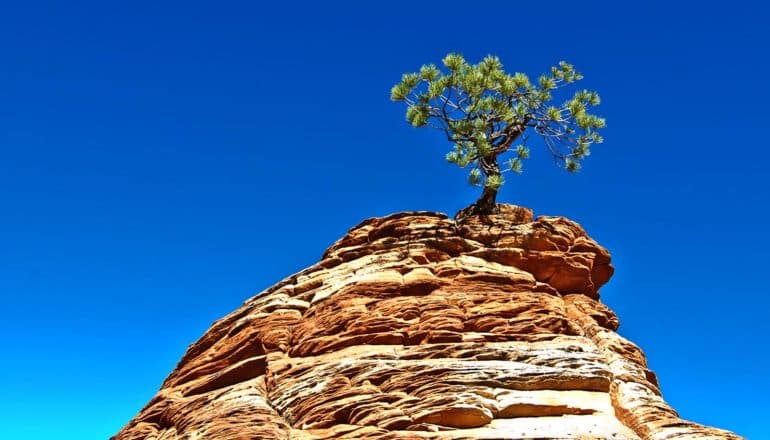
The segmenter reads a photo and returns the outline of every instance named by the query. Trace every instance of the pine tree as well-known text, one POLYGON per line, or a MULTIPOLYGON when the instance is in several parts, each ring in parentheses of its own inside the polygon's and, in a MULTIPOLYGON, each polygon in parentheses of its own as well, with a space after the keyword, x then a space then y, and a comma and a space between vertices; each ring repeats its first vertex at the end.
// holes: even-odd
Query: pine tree
POLYGON ((443 131, 454 147, 446 156, 447 161, 469 170, 468 179, 471 184, 483 186, 482 194, 475 204, 473 212, 480 214, 492 213, 495 209, 497 192, 503 183, 503 171, 522 173, 523 162, 531 154, 526 142, 531 131, 537 134, 558 165, 570 172, 578 172, 583 159, 590 154, 590 145, 604 141, 598 131, 605 126, 605 120, 587 111, 600 103, 599 95, 594 91, 580 90, 560 105, 551 104, 554 91, 583 78, 571 65, 563 61, 550 69, 550 73, 541 75, 534 85, 524 73, 507 74, 498 58, 490 54, 476 65, 468 64, 461 54, 450 53, 443 60, 444 70, 433 64, 424 64, 418 72, 404 74, 400 82, 391 89, 391 100, 407 103, 406 120, 415 127, 432 127, 443 131))

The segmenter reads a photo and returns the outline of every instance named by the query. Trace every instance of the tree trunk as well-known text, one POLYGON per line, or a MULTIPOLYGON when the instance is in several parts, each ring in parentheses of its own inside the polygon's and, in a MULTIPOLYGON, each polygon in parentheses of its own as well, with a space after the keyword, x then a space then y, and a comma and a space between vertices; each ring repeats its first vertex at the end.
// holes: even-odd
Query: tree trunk
POLYGON ((474 214, 479 215, 483 215, 492 214, 496 205, 496 196, 498 191, 489 187, 485 187, 481 196, 475 204, 474 214))
MULTIPOLYGON (((496 198, 498 190, 485 186, 482 194, 475 204, 473 210, 476 215, 484 215, 491 214, 494 212, 496 205, 496 198)), ((480 159, 480 167, 482 171, 488 179, 491 176, 501 176, 496 154, 491 156, 480 159)))

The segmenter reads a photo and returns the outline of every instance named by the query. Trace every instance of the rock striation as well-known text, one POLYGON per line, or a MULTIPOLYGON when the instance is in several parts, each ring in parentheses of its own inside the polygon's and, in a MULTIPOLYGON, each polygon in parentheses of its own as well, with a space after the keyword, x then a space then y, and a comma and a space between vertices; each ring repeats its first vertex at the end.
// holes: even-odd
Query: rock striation
POLYGON ((320 262, 288 278, 245 302, 239 309, 214 323, 201 339, 192 344, 151 401, 113 439, 597 439, 740 439, 736 434, 682 420, 663 399, 655 374, 649 369, 642 350, 616 333, 619 323, 614 313, 599 301, 599 289, 614 273, 609 252, 592 240, 578 224, 563 217, 537 217, 525 208, 501 204, 497 215, 461 217, 458 221, 434 212, 409 212, 365 220, 326 250, 320 262))

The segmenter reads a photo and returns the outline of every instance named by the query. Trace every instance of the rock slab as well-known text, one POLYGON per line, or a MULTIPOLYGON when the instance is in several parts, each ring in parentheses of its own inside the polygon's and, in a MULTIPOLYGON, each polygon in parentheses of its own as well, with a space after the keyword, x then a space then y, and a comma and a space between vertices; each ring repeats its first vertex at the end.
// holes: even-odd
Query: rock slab
POLYGON ((577 223, 561 217, 537 217, 525 208, 500 204, 498 214, 453 219, 435 212, 407 212, 364 221, 331 246, 318 264, 289 277, 245 302, 239 309, 219 320, 189 349, 149 403, 112 439, 117 440, 152 439, 605 439, 740 439, 736 434, 683 420, 663 399, 656 377, 639 347, 617 334, 618 317, 599 300, 599 289, 614 273, 609 252, 591 239, 577 223))

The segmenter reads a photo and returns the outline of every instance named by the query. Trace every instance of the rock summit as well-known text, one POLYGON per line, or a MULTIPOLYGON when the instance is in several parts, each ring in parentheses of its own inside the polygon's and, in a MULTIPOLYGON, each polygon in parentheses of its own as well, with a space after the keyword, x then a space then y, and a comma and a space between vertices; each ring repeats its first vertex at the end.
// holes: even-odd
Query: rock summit
POLYGON ((213 324, 200 340, 192 344, 151 401, 113 439, 217 439, 657 439, 741 439, 733 433, 683 420, 663 399, 658 381, 640 348, 617 333, 619 318, 599 300, 599 290, 614 273, 609 252, 590 238, 579 224, 562 217, 534 217, 527 208, 500 204, 497 214, 484 216, 467 215, 454 220, 435 212, 409 212, 365 220, 326 250, 320 262, 272 286, 213 324))

